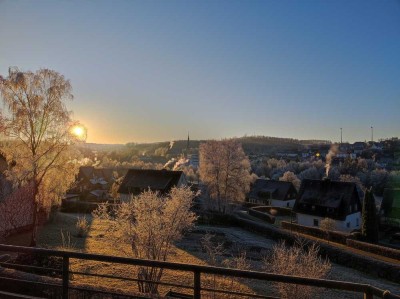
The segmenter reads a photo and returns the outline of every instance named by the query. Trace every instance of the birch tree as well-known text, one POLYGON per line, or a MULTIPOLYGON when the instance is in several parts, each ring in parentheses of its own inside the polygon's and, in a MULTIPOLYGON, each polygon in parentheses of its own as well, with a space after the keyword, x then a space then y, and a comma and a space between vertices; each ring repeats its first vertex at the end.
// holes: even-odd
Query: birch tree
POLYGON ((37 216, 40 209, 47 208, 53 199, 49 194, 61 193, 67 188, 68 182, 74 175, 68 175, 74 167, 68 162, 72 160, 68 150, 77 137, 73 135, 73 129, 76 125, 71 118, 71 112, 66 109, 65 102, 73 99, 71 83, 58 73, 52 70, 42 69, 35 72, 22 72, 15 68, 10 68, 7 78, 0 77, 0 92, 5 108, 2 114, 2 132, 7 139, 3 146, 2 150, 17 162, 10 175, 20 185, 29 183, 33 185, 33 221, 34 227, 31 237, 31 246, 36 246, 36 235, 38 220, 37 216))
POLYGON ((250 163, 248 158, 245 154, 241 145, 237 140, 230 139, 219 141, 209 141, 200 145, 200 178, 208 186, 208 191, 212 199, 216 201, 218 212, 225 213, 228 202, 239 202, 244 201, 246 193, 249 191, 251 179, 250 172, 250 163))

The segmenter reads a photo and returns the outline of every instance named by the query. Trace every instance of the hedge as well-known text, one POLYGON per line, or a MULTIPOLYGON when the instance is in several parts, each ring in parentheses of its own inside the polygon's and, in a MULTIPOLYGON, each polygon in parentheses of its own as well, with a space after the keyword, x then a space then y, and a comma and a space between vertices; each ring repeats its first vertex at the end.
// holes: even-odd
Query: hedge
POLYGON ((346 245, 346 240, 348 239, 349 235, 345 233, 336 231, 328 231, 328 232, 315 227, 311 227, 299 225, 294 223, 291 223, 284 221, 281 222, 282 228, 283 228, 288 230, 310 235, 318 238, 327 240, 339 243, 346 245))
POLYGON ((384 256, 395 259, 400 260, 400 250, 398 250, 391 248, 379 245, 364 242, 350 239, 347 239, 346 245, 353 248, 368 252, 379 255, 384 256))
POLYGON ((269 239, 278 240, 276 241, 284 240, 289 245, 293 244, 298 239, 312 241, 308 244, 315 243, 320 247, 320 254, 323 256, 327 256, 331 262, 339 264, 367 273, 376 277, 380 277, 397 283, 400 281, 400 265, 389 263, 371 258, 367 256, 360 255, 344 249, 333 246, 329 244, 312 240, 305 237, 296 236, 286 230, 279 229, 268 224, 259 223, 242 217, 238 215, 236 215, 237 222, 240 227, 257 233, 269 239))

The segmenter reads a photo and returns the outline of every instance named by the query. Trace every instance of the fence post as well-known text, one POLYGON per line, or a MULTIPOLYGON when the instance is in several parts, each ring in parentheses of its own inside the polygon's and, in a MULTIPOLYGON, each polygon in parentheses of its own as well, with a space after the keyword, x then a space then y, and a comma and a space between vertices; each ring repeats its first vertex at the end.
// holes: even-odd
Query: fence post
POLYGON ((373 294, 369 288, 368 290, 364 291, 364 299, 373 299, 373 294))
POLYGON ((194 273, 194 299, 201 299, 201 278, 200 274, 201 274, 199 270, 195 270, 194 273))
POLYGON ((69 257, 67 256, 63 256, 63 260, 62 283, 62 298, 64 299, 68 299, 69 295, 68 296, 69 288, 69 257))

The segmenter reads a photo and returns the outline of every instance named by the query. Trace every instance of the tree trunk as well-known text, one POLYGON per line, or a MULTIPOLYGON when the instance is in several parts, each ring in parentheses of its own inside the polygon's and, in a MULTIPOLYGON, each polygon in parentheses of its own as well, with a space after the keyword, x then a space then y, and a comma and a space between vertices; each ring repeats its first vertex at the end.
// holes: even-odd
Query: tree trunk
POLYGON ((37 243, 37 238, 38 218, 39 207, 38 200, 38 193, 39 187, 38 189, 38 184, 35 179, 34 183, 33 200, 33 222, 32 220, 33 227, 31 235, 30 245, 28 246, 32 247, 36 247, 37 243))

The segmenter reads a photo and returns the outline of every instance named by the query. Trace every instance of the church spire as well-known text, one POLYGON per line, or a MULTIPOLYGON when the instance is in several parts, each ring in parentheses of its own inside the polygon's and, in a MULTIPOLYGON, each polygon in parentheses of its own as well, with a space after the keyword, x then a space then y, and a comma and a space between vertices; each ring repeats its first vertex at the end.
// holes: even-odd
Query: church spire
POLYGON ((186 156, 188 156, 189 150, 189 141, 190 143, 189 130, 188 132, 187 145, 186 152, 186 156))

